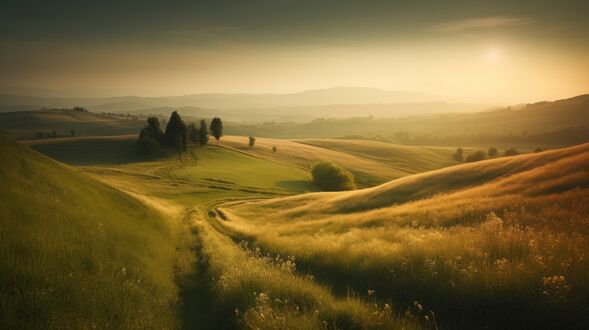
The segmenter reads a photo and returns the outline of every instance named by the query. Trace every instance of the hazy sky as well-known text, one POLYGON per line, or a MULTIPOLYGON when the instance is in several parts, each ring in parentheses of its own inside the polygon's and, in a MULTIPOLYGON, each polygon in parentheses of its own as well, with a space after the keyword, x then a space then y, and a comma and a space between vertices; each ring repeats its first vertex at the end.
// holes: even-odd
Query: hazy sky
POLYGON ((336 86, 364 86, 395 90, 413 90, 488 102, 514 102, 561 98, 589 92, 589 1, 444 1, 296 0, 174 1, 21 1, 3 0, 0 6, 0 85, 58 89, 78 87, 98 87, 118 90, 122 93, 145 95, 170 95, 209 92, 288 92, 336 86))

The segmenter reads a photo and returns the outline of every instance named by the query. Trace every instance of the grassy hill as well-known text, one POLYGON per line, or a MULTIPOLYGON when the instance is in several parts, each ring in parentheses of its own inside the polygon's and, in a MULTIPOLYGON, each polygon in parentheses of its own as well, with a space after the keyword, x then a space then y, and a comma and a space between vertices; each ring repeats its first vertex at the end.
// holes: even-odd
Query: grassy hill
POLYGON ((82 137, 58 138, 24 141, 23 143, 49 157, 71 165, 113 165, 136 161, 142 159, 137 154, 135 148, 137 137, 136 135, 119 135, 121 136, 93 137, 82 137))
POLYGON ((51 133, 54 129, 59 136, 70 136, 70 130, 75 130, 77 136, 102 136, 132 134, 137 134, 146 122, 142 119, 140 120, 133 116, 103 114, 91 112, 80 112, 68 110, 38 110, 36 111, 26 111, 8 112, 0 113, 0 130, 18 139, 35 139, 37 132, 47 133, 51 133))
POLYGON ((584 316, 588 312, 589 236, 589 171, 589 143, 565 149, 460 165, 401 178, 376 187, 349 192, 315 193, 263 201, 231 203, 220 209, 231 220, 219 223, 236 239, 244 239, 264 251, 292 255, 321 282, 329 283, 341 291, 352 290, 361 293, 373 290, 380 299, 390 299, 421 317, 435 317, 441 324, 451 328, 477 327, 582 328, 588 325, 584 316))
POLYGON ((52 160, 0 134, 0 149, 3 155, 0 167, 0 288, 0 328, 170 328, 178 325, 175 314, 178 297, 175 277, 185 266, 177 263, 182 254, 187 253, 175 218, 169 214, 158 213, 126 194, 82 174, 78 170, 52 160))
MULTIPOLYGON (((321 140, 287 140, 258 138, 253 149, 247 145, 248 137, 226 136, 221 139, 220 146, 230 149, 212 151, 206 148, 196 148, 192 149, 203 162, 203 166, 208 166, 207 171, 201 166, 192 178, 199 178, 205 176, 223 178, 255 167, 266 170, 267 179, 272 177, 278 163, 284 165, 294 165, 299 173, 294 176, 304 181, 308 179, 307 172, 312 164, 319 160, 328 160, 347 168, 355 175, 357 183, 363 187, 376 185, 400 177, 456 164, 452 157, 455 149, 440 147, 412 147, 372 141, 338 140, 329 139, 321 140), (277 152, 272 152, 272 147, 277 147, 277 152)), ((24 141, 32 148, 48 156, 71 165, 114 165, 149 160, 137 154, 135 147, 136 135, 124 135, 120 136, 58 138, 24 141)), ((260 176, 241 176, 236 180, 245 182, 249 179, 249 185, 261 185, 260 176)), ((291 166, 287 166, 286 174, 292 172, 291 166)))
POLYGON ((247 145, 248 137, 226 136, 221 139, 221 145, 229 147, 264 158, 293 164, 305 169, 309 169, 311 165, 319 160, 327 160, 344 167, 354 174, 358 184, 363 187, 376 185, 390 180, 412 174, 440 168, 456 164, 452 157, 455 150, 451 148, 435 147, 411 147, 373 141, 343 140, 326 139, 318 140, 292 140, 257 138, 255 147, 251 148, 247 145), (272 151, 273 146, 277 148, 276 152, 272 151))

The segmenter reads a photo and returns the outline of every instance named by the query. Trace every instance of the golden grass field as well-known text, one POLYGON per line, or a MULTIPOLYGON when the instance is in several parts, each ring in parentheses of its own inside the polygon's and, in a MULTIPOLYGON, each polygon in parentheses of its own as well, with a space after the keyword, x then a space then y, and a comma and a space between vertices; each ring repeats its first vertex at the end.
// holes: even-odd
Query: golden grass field
POLYGON ((41 151, 78 166, 73 167, 57 162, 2 136, 1 146, 10 161, 1 163, 0 294, 2 328, 216 328, 275 329, 550 328, 582 328, 586 326, 588 279, 589 144, 533 154, 455 165, 450 148, 406 147, 377 142, 340 140, 285 140, 257 139, 255 148, 247 147, 247 137, 223 137, 219 146, 190 147, 187 153, 148 160, 131 157, 127 139, 73 139, 43 144, 41 151), (309 181, 309 165, 318 160, 330 160, 354 172, 363 189, 345 192, 324 193, 309 181))
POLYGON ((221 209, 228 220, 220 223, 237 240, 245 240, 264 251, 293 256, 313 273, 342 290, 352 287, 359 293, 374 289, 377 296, 405 305, 415 300, 434 312, 441 322, 452 327, 490 326, 495 327, 582 327, 588 323, 582 316, 587 307, 589 265, 587 260, 589 213, 589 143, 565 149, 462 165, 401 178, 376 187, 349 192, 316 193, 270 200, 225 204, 221 209))

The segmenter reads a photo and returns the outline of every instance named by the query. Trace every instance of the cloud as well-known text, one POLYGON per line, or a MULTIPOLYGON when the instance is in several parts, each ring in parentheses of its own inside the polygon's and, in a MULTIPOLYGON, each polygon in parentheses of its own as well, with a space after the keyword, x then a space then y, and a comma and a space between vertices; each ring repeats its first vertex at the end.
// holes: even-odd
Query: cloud
POLYGON ((436 25, 430 26, 427 31, 438 32, 461 32, 476 29, 481 29, 501 27, 522 25, 531 23, 532 19, 528 17, 491 16, 493 17, 483 17, 466 19, 448 22, 436 25))

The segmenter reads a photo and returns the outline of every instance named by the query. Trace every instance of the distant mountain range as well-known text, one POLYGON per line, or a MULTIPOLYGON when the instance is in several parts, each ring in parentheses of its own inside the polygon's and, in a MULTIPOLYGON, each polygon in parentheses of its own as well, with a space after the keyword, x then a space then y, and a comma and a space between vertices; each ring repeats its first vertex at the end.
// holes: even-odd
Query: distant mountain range
MULTIPOLYGON (((0 95, 15 95, 58 100, 63 99, 76 99, 80 100, 99 99, 109 99, 116 101, 143 99, 148 99, 154 102, 175 100, 181 102, 183 106, 194 106, 218 108, 235 108, 324 105, 341 104, 392 103, 417 103, 439 101, 448 101, 448 98, 433 94, 411 91, 393 91, 363 87, 338 87, 309 90, 300 92, 279 94, 273 93, 254 94, 240 93, 205 93, 175 96, 148 97, 136 96, 132 94, 124 94, 124 90, 114 89, 76 88, 61 90, 53 90, 34 88, 0 87, 0 95)), ((170 105, 166 103, 160 106, 170 105)))
MULTIPOLYGON (((57 97, 58 91, 51 97, 52 92, 44 90, 3 89, 14 93, 0 95, 0 112, 27 111, 49 108, 70 108, 76 106, 85 107, 94 112, 159 114, 166 115, 176 110, 191 116, 223 116, 229 120, 254 122, 269 121, 306 121, 318 118, 341 118, 373 115, 383 117, 390 117, 402 115, 416 115, 446 112, 471 112, 489 109, 490 105, 454 103, 447 103, 443 97, 431 94, 411 91, 390 91, 373 88, 355 87, 335 87, 285 94, 198 94, 179 96, 153 97, 124 96, 108 97, 57 97), (17 92, 29 92, 33 95, 18 95, 17 92)), ((60 95, 70 95, 76 91, 69 90, 60 95)))

